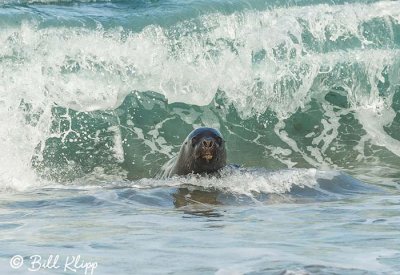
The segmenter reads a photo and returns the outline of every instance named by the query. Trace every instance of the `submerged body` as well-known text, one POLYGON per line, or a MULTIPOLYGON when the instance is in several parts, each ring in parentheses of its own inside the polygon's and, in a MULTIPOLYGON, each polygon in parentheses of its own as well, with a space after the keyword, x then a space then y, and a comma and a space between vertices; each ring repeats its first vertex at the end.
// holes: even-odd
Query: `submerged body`
POLYGON ((160 177, 170 177, 174 175, 184 175, 192 173, 196 174, 205 173, 211 173, 217 171, 226 165, 226 153, 225 142, 220 132, 213 128, 204 127, 196 129, 189 134, 183 143, 177 156, 168 161, 163 167, 161 173, 160 177))

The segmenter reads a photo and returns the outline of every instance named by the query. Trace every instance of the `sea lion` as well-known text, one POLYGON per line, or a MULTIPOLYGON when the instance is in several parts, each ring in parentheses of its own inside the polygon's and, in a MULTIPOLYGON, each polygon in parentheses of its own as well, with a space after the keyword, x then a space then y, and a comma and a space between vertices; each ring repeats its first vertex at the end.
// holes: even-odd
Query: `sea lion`
POLYGON ((194 130, 189 134, 183 143, 177 156, 168 161, 163 167, 159 177, 163 178, 175 175, 186 175, 191 173, 198 174, 215 172, 226 165, 226 153, 225 142, 220 132, 213 128, 202 127, 194 130))

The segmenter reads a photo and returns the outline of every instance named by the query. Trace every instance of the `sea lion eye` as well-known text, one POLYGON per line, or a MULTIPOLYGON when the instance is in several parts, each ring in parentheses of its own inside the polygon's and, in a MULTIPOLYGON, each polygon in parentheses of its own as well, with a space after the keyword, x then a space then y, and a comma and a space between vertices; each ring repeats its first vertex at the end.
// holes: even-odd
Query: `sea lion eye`
POLYGON ((218 135, 215 139, 219 145, 221 145, 223 141, 224 140, 220 137, 218 135))
POLYGON ((197 142, 197 138, 195 137, 193 137, 191 141, 192 143, 193 148, 197 142))

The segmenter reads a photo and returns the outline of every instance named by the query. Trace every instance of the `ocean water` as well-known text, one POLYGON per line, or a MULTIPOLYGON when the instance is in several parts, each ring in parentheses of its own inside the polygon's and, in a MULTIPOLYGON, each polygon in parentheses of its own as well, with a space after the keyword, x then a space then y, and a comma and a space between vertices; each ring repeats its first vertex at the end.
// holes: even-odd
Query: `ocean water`
POLYGON ((250 0, 246 1, 226 0, 107 0, 0 0, 0 274, 386 274, 400 274, 400 1, 250 0), (199 126, 218 127, 226 140, 229 163, 239 164, 240 168, 227 167, 214 176, 191 175, 166 179, 154 178, 163 164, 177 153, 182 142, 190 131, 199 126))

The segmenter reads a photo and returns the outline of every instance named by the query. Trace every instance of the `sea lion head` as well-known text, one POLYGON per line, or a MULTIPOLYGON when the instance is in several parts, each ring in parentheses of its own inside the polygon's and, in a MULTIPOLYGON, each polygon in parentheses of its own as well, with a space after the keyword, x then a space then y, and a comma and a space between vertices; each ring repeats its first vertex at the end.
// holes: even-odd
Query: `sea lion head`
POLYGON ((213 128, 202 127, 194 130, 188 136, 186 141, 186 145, 191 153, 191 157, 193 158, 192 168, 195 173, 211 172, 216 171, 226 165, 226 155, 225 142, 220 132, 213 128))

